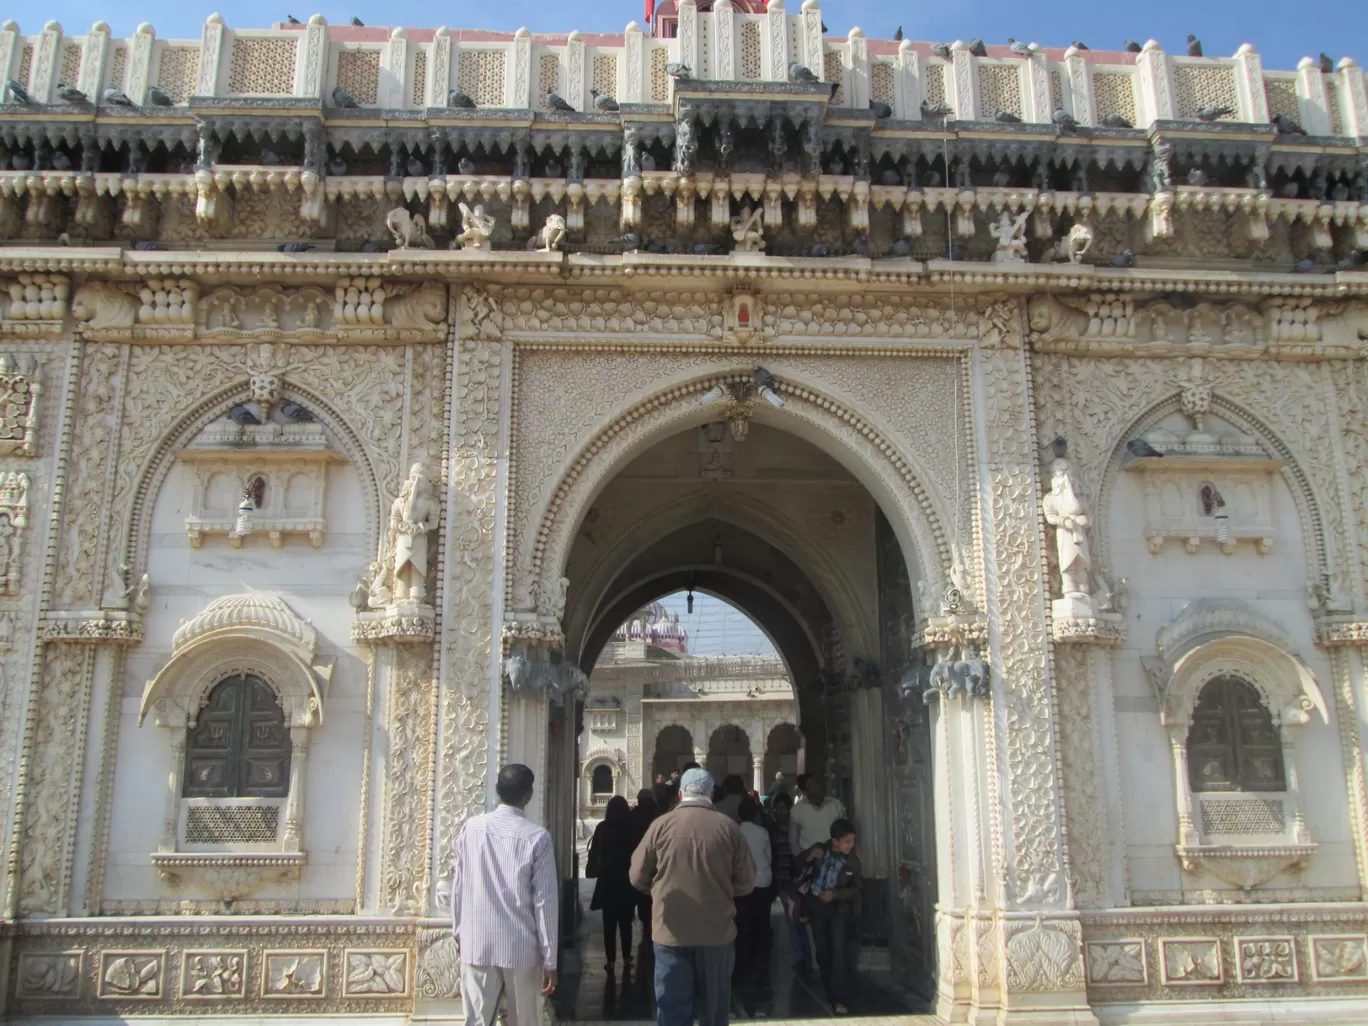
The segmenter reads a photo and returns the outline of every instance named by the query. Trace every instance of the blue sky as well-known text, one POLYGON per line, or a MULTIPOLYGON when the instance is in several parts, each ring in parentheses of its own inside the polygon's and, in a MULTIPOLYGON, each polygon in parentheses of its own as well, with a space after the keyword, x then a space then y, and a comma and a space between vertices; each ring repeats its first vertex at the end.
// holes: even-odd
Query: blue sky
POLYGON ((687 599, 685 593, 679 592, 661 599, 662 603, 671 614, 678 612, 682 624, 688 632, 690 653, 696 655, 775 654, 775 650, 763 632, 744 613, 720 599, 703 593, 695 593, 694 614, 687 613, 687 599))
MULTIPOLYGON (((1263 55, 1266 67, 1292 69, 1300 57, 1328 50, 1336 60, 1347 52, 1362 65, 1368 62, 1368 4, 1358 0, 1322 0, 1304 5, 1268 0, 1205 0, 1183 3, 1170 0, 1125 3, 1072 0, 1035 4, 997 0, 902 7, 873 0, 827 0, 821 5, 830 33, 842 35, 857 24, 871 37, 889 38, 900 22, 909 38, 932 41, 979 36, 994 44, 1011 37, 1061 47, 1078 38, 1096 49, 1119 48, 1125 39, 1157 38, 1168 51, 1181 52, 1188 32, 1202 38, 1208 55, 1230 56, 1246 40, 1263 55)), ((204 19, 217 9, 231 26, 266 27, 290 13, 303 20, 316 11, 334 23, 346 23, 354 13, 371 25, 437 26, 513 31, 524 24, 534 32, 619 32, 631 19, 643 19, 641 0, 561 0, 557 3, 504 0, 498 3, 438 5, 407 0, 350 0, 349 4, 314 6, 307 0, 242 0, 229 4, 204 0, 138 0, 120 5, 82 0, 48 0, 33 7, 12 8, 6 16, 16 17, 25 33, 36 34, 46 19, 58 19, 69 33, 84 33, 95 20, 107 20, 118 36, 130 35, 141 20, 151 22, 160 38, 198 38, 204 19)), ((788 9, 797 10, 800 0, 789 0, 788 9)))

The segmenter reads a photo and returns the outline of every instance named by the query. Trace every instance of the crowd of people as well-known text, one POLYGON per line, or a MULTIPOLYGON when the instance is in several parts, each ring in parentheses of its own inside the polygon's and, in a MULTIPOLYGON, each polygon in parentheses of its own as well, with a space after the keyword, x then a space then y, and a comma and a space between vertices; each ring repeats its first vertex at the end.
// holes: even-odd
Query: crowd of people
MULTIPOLYGON (((689 764, 638 794, 634 807, 622 795, 611 799, 590 843, 585 875, 595 880, 590 909, 600 911, 608 973, 633 967, 633 920, 641 921, 643 949, 653 955, 657 1026, 727 1026, 733 987, 756 991, 768 986, 774 901, 781 902, 796 973, 816 972, 834 1015, 848 1015, 851 935, 860 912, 862 877, 854 829, 840 800, 827 797, 821 778, 798 776, 796 801, 781 773, 765 797, 747 790, 740 776, 727 776, 718 786, 698 764, 689 764)), ((462 996, 468 1023, 491 1026, 500 993, 507 995, 511 1026, 540 1026, 540 1002, 557 987, 557 886, 549 835, 522 815, 533 791, 532 770, 515 764, 499 772, 497 809, 467 822, 458 837, 452 894, 453 926, 462 961, 462 996)))

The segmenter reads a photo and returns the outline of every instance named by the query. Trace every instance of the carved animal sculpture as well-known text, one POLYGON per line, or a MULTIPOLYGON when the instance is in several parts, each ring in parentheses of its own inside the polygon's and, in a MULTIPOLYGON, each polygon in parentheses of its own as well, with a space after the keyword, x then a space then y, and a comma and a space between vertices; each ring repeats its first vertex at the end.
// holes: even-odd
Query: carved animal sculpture
POLYGON ((136 321, 138 302, 134 296, 109 283, 94 282, 83 285, 76 290, 71 306, 72 317, 88 332, 112 329, 131 329, 136 321))
POLYGON ((386 217, 386 226, 394 238, 396 245, 402 248, 434 248, 435 244, 427 232, 425 221, 422 215, 410 214, 408 210, 401 206, 389 211, 386 217))
POLYGON ((547 219, 543 227, 530 238, 527 245, 528 250, 535 250, 543 252, 554 252, 560 249, 567 235, 567 226, 564 216, 557 214, 552 214, 547 219))
POLYGON ((444 322, 447 311, 446 289, 438 282, 426 282, 404 295, 388 300, 386 306, 390 327, 402 329, 430 329, 444 322))
POLYGON ((1031 338, 1037 341, 1049 341, 1080 338, 1086 330, 1088 318, 1086 313, 1068 306, 1055 297, 1046 295, 1031 296, 1028 302, 1029 327, 1031 338))

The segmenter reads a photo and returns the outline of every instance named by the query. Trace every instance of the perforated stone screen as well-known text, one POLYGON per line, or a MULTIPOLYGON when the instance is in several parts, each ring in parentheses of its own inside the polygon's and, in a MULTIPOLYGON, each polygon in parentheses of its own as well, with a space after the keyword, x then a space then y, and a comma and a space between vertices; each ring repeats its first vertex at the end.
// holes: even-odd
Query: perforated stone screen
MULTIPOLYGON (((425 50, 419 49, 414 53, 413 67, 411 79, 411 103, 415 106, 424 106, 426 102, 426 88, 427 54, 425 50)), ((434 98, 434 103, 440 105, 446 102, 446 97, 434 98)))
POLYGON ((543 110, 548 109, 547 98, 549 93, 557 91, 559 80, 559 56, 553 53, 549 54, 543 53, 539 59, 538 98, 538 107, 543 110))
POLYGON ((947 94, 945 80, 946 66, 944 62, 934 62, 927 65, 925 70, 924 81, 925 98, 928 104, 934 105, 946 103, 947 94))
POLYGON ((296 41, 292 39, 266 38, 244 38, 240 36, 234 38, 226 91, 230 94, 271 95, 290 95, 293 91, 295 65, 296 41))
POLYGON ((1345 128, 1344 122, 1341 111, 1339 89, 1335 78, 1331 76, 1326 76, 1325 90, 1332 134, 1339 135, 1347 134, 1345 128))
POLYGON ((1063 79, 1060 71, 1053 68, 1050 72, 1050 79, 1051 95, 1050 100, 1052 107, 1061 107, 1072 110, 1072 104, 1066 104, 1063 87, 1063 79))
POLYGON ((381 54, 379 50, 344 50, 338 53, 337 74, 337 86, 350 94, 360 105, 374 105, 378 100, 378 88, 381 54))
POLYGON ((615 55, 596 54, 593 58, 591 86, 601 94, 616 97, 618 91, 617 86, 617 59, 615 55))
POLYGON ((895 67, 892 61, 875 61, 870 64, 871 84, 871 97, 875 100, 893 105, 896 97, 895 67))
POLYGON ((1173 70, 1177 116, 1181 118, 1193 118, 1198 110, 1209 107, 1228 107, 1237 113, 1224 116, 1223 120, 1237 120, 1239 104, 1234 71, 1228 66, 1177 64, 1173 70))
POLYGON ((127 46, 120 44, 113 47, 107 70, 106 85, 123 89, 127 60, 127 46))
POLYGON ((844 106, 843 75, 843 67, 842 56, 839 51, 829 51, 824 52, 824 80, 836 86, 831 102, 835 106, 844 106))
POLYGON ((757 21, 742 21, 740 35, 740 76, 742 80, 754 81, 762 79, 762 54, 760 25, 757 21))
POLYGON ((1241 798, 1229 800, 1202 799, 1200 803, 1205 833, 1212 835, 1274 835, 1284 832, 1284 802, 1280 799, 1241 798))
POLYGON ((1095 72, 1092 77, 1093 95, 1096 112, 1098 117, 1109 114, 1124 117, 1133 124, 1137 121, 1136 104, 1132 77, 1129 73, 1095 72))
POLYGON ((1023 113, 1020 79, 1017 63, 1007 65, 982 64, 978 67, 981 110, 985 116, 990 116, 996 109, 1006 111, 1021 117, 1023 113))
POLYGON ((58 82, 75 87, 78 83, 83 50, 83 46, 81 43, 67 41, 63 43, 58 82))
POLYGON ((460 89, 480 106, 503 106, 504 100, 505 54, 503 50, 491 50, 487 49, 469 50, 460 51, 458 81, 460 89))
POLYGON ((278 806, 228 806, 207 805, 191 807, 186 813, 185 844, 233 844, 274 843, 277 839, 280 810, 278 806))
POLYGON ((1270 117, 1279 114, 1298 122, 1301 120, 1300 109, 1296 91, 1295 80, 1289 79, 1266 77, 1264 83, 1265 97, 1270 117))
POLYGON ((710 51, 711 20, 707 18, 702 18, 698 20, 700 29, 699 33, 700 43, 699 50, 700 58, 700 69, 693 69, 696 77, 711 78, 710 51))
POLYGON ((175 104, 185 104, 193 93, 197 82, 200 62, 200 51, 198 47, 168 47, 163 50, 160 56, 156 83, 157 87, 169 96, 175 104))
POLYGON ((23 86, 32 88, 30 80, 34 55, 34 44, 25 44, 21 52, 18 79, 23 86))
POLYGON ((669 81, 666 69, 669 58, 668 49, 662 48, 651 49, 649 62, 650 70, 650 98, 652 102, 663 103, 669 101, 669 81))

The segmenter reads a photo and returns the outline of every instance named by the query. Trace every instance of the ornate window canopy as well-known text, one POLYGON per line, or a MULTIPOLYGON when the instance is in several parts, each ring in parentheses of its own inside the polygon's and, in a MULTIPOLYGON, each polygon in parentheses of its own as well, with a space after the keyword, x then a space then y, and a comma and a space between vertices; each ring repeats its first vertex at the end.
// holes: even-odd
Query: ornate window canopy
POLYGON ((251 592, 217 598, 198 615, 182 624, 173 637, 173 657, 145 687, 139 714, 140 726, 151 710, 158 726, 173 728, 192 727, 209 691, 221 680, 236 673, 256 673, 269 683, 279 695, 287 726, 309 728, 321 725, 327 688, 332 674, 333 660, 317 657, 317 631, 278 597, 266 593, 251 592))
POLYGON ((1189 604, 1175 619, 1160 629, 1156 642, 1157 655, 1143 659, 1144 669, 1159 699, 1161 720, 1169 729, 1187 731, 1202 687, 1216 676, 1231 675, 1248 681, 1256 687, 1277 724, 1303 725, 1318 711, 1323 722, 1329 722, 1326 700, 1313 673, 1292 649, 1289 636, 1282 626, 1244 603, 1234 600, 1199 599, 1189 604))

